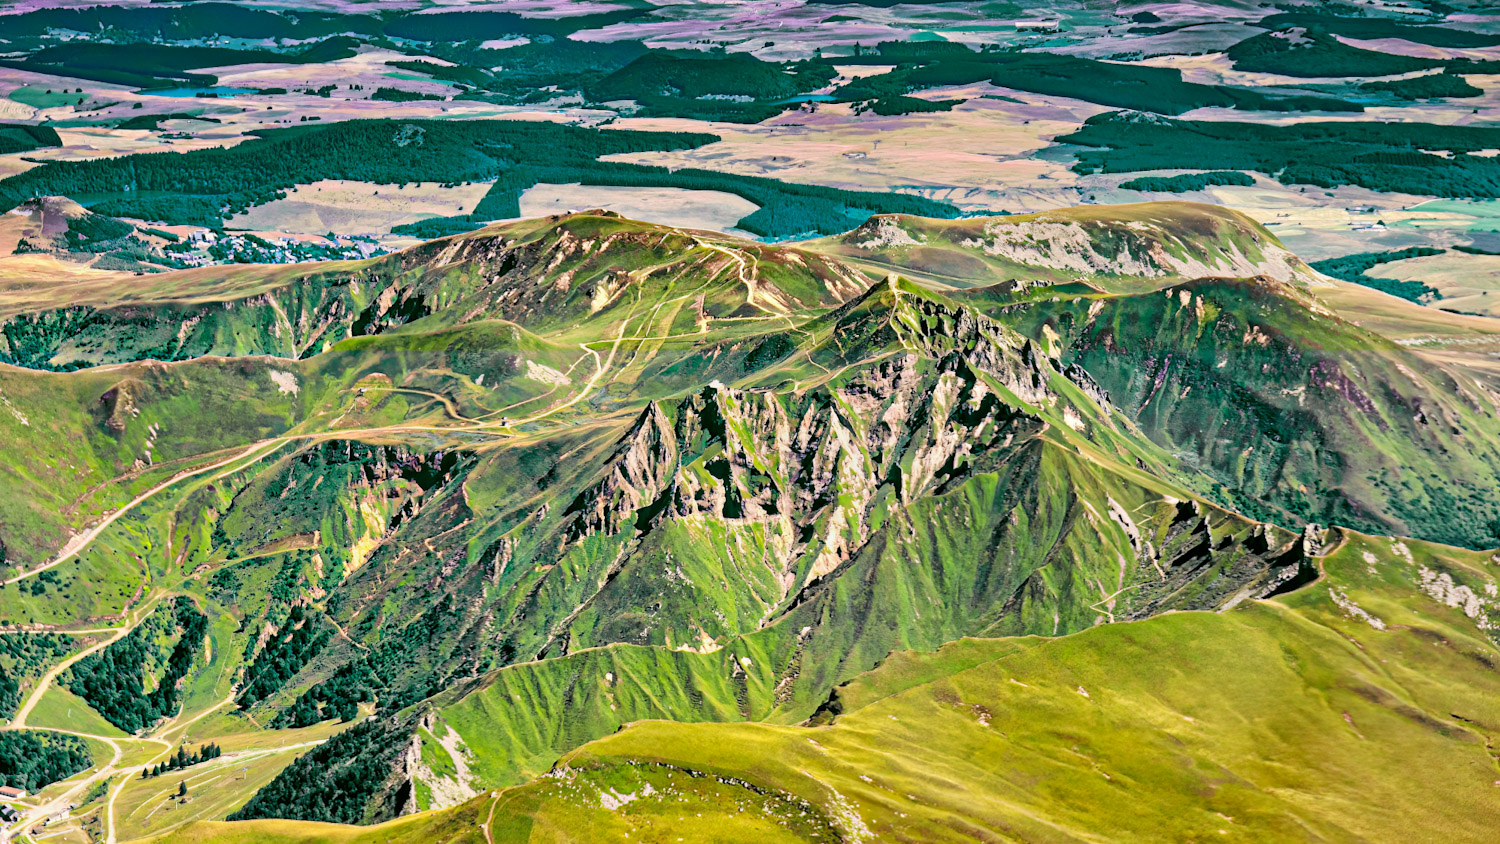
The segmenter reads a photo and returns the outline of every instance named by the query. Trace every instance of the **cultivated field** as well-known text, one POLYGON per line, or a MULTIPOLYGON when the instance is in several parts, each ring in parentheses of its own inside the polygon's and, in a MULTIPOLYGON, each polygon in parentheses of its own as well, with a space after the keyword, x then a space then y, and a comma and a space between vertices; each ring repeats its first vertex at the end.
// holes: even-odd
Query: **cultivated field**
POLYGON ((255 207, 229 220, 226 225, 231 228, 307 234, 386 234, 395 226, 433 217, 467 214, 473 211, 490 186, 486 183, 445 186, 433 183, 412 183, 401 187, 340 180, 323 180, 288 191, 286 198, 255 207))
POLYGON ((720 192, 681 189, 539 184, 524 192, 520 199, 521 216, 525 218, 552 215, 569 211, 598 208, 615 212, 632 219, 647 220, 670 226, 741 234, 734 226, 742 218, 757 210, 757 205, 736 195, 720 192))

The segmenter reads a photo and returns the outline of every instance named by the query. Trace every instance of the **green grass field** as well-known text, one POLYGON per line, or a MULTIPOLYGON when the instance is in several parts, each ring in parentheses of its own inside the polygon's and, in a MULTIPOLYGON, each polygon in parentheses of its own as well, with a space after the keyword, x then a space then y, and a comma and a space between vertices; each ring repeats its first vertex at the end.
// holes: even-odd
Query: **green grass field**
POLYGON ((47 109, 65 105, 74 105, 87 101, 91 95, 64 90, 60 87, 50 89, 28 85, 16 89, 9 94, 10 99, 28 106, 39 109, 47 109))
POLYGON ((321 844, 429 844, 436 841, 445 844, 479 844, 487 841, 480 825, 487 817, 488 807, 476 803, 446 812, 421 814, 367 827, 285 820, 268 820, 233 823, 197 822, 178 830, 149 840, 158 844, 321 844))
POLYGON ((120 790, 115 803, 117 836, 125 842, 161 834, 195 821, 220 820, 239 807, 297 757, 304 749, 290 749, 282 751, 266 751, 241 760, 225 758, 147 779, 135 772, 120 790), (175 799, 181 782, 187 782, 190 800, 184 803, 175 799))
POLYGON ((27 720, 27 725, 39 729, 54 728, 124 739, 126 734, 107 721, 79 697, 60 685, 52 684, 43 694, 27 720))

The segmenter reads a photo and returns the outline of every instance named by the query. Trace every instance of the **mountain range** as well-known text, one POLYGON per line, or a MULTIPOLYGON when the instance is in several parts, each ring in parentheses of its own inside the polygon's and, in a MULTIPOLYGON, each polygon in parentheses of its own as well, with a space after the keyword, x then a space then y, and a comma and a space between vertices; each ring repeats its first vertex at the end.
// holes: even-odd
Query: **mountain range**
POLYGON ((1444 828, 1446 840, 1486 840, 1495 786, 1500 605, 1500 393, 1483 371, 1425 355, 1328 306, 1326 279, 1250 218, 1218 206, 1171 202, 948 220, 882 214, 845 235, 774 245, 588 211, 497 225, 363 261, 193 269, 76 288, 12 285, 0 291, 0 429, 4 438, 0 622, 14 629, 133 626, 58 673, 55 683, 126 735, 202 711, 193 741, 342 725, 232 806, 228 821, 181 825, 161 841, 511 841, 1382 840, 1395 828, 1444 828), (170 680, 177 697, 91 681, 104 659, 170 680))

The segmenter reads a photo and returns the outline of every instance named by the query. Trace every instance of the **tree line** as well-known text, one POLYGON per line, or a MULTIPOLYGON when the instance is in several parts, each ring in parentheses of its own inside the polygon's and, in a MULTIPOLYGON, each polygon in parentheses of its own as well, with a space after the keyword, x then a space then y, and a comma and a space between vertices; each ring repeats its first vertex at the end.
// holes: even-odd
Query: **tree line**
POLYGON ((302 604, 293 607, 278 633, 270 638, 247 670, 245 683, 236 702, 241 709, 247 709, 276 692, 305 666, 330 640, 333 631, 319 621, 321 617, 304 609, 302 604))
MULTIPOLYGON (((13 714, 22 702, 21 686, 26 680, 41 675, 49 665, 65 656, 75 648, 71 637, 52 633, 12 633, 0 635, 0 715, 7 717, 13 714)), ((0 561, 3 561, 3 545, 0 545, 0 561)))
POLYGON ((282 197, 295 185, 335 179, 402 185, 418 181, 448 184, 495 180, 474 214, 400 229, 420 236, 471 229, 488 220, 519 216, 518 198, 523 191, 540 182, 719 190, 739 195, 762 207, 739 222, 741 228, 770 238, 843 232, 875 213, 906 213, 940 217, 958 216, 954 206, 906 193, 851 191, 692 169, 677 170, 598 160, 603 156, 623 153, 691 149, 719 140, 710 134, 592 129, 538 122, 494 121, 362 120, 261 131, 258 138, 230 148, 139 154, 94 160, 49 162, 0 182, 0 211, 36 196, 105 197, 90 207, 97 213, 217 228, 226 217, 282 197))
POLYGON ((1429 247, 1410 247, 1405 249, 1374 253, 1359 253, 1310 263, 1312 268, 1326 275, 1371 288, 1415 302, 1422 302, 1442 297, 1437 290, 1419 281, 1406 281, 1368 276, 1368 271, 1381 264, 1414 258, 1442 254, 1444 249, 1429 247))
POLYGON ((367 806, 390 778, 396 759, 408 744, 410 729, 390 719, 371 719, 342 732, 299 758, 227 819, 232 821, 268 818, 287 818, 347 824, 366 821, 367 806))
POLYGON ((1161 169, 1242 170, 1262 172, 1284 183, 1329 187, 1356 185, 1378 191, 1459 198, 1500 198, 1500 159, 1470 154, 1500 148, 1500 128, 1479 125, 1453 126, 1418 123, 1314 122, 1280 125, 1218 121, 1186 121, 1130 112, 1114 112, 1090 117, 1080 129, 1055 140, 1080 147, 1073 170, 1080 173, 1119 173, 1161 169))
POLYGON ((196 752, 188 753, 183 746, 179 746, 175 754, 164 762, 142 769, 141 779, 154 778, 171 771, 184 769, 203 762, 218 758, 222 755, 222 749, 216 744, 210 743, 201 746, 196 752))

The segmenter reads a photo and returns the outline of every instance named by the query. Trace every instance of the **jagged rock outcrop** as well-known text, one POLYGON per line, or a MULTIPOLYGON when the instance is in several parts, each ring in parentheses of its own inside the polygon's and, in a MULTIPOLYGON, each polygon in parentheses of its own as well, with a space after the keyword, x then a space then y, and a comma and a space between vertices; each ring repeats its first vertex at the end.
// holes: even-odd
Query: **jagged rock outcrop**
POLYGON ((576 497, 563 514, 572 518, 567 529, 569 542, 598 533, 614 534, 635 523, 638 513, 651 504, 668 489, 678 462, 677 437, 670 422, 657 404, 653 402, 642 412, 616 446, 606 465, 605 476, 576 497))

